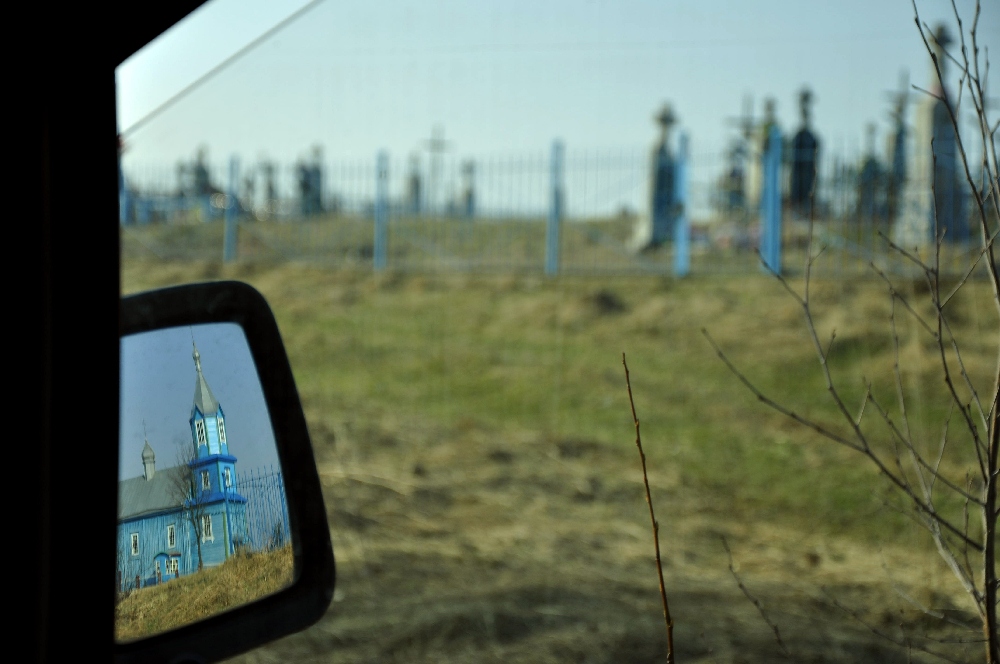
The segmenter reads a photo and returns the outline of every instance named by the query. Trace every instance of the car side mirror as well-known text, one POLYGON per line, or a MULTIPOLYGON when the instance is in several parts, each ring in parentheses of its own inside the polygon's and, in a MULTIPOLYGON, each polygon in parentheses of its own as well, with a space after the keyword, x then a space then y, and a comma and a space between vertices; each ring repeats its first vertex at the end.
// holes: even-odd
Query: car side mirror
POLYGON ((116 591, 116 662, 209 662, 225 659, 307 627, 323 616, 334 594, 335 568, 326 512, 304 415, 274 316, 262 295, 247 284, 229 281, 179 286, 122 297, 120 315, 121 383, 116 591))

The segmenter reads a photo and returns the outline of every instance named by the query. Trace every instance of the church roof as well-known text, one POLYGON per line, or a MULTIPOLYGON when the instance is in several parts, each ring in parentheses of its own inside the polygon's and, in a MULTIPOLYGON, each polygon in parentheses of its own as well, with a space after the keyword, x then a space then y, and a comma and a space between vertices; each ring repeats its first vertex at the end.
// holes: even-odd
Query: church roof
POLYGON ((181 502, 179 486, 183 486, 185 479, 185 473, 190 471, 183 465, 157 471, 151 480, 141 476, 120 481, 118 487, 118 519, 120 520, 180 507, 181 502))
POLYGON ((152 448, 146 440, 141 455, 143 462, 150 461, 155 461, 155 454, 152 448))
POLYGON ((217 411, 219 404, 212 392, 202 372, 200 356, 196 346, 194 346, 193 354, 196 370, 196 383, 193 408, 197 408, 203 415, 213 414, 217 411))

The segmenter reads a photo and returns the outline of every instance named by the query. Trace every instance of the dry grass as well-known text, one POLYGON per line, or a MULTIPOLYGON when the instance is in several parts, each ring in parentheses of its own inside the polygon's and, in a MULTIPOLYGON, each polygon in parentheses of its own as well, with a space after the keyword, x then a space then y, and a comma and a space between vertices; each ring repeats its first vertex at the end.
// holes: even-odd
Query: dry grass
POLYGON ((294 564, 291 545, 274 551, 238 554, 217 567, 204 570, 200 573, 168 581, 159 586, 144 588, 130 593, 119 601, 116 608, 116 640, 127 641, 177 628, 249 603, 287 587, 294 579, 294 564))
MULTIPOLYGON (((781 657, 772 633, 733 583, 720 535, 728 537, 741 578, 766 607, 798 661, 906 663, 907 653, 878 638, 834 604, 840 602, 869 623, 896 635, 954 636, 953 628, 922 613, 894 590, 965 621, 972 608, 922 533, 884 504, 886 486, 862 463, 766 410, 732 380, 699 333, 705 326, 741 367, 767 392, 818 418, 834 421, 796 306, 771 279, 543 278, 531 276, 415 275, 323 270, 295 265, 125 262, 122 281, 126 292, 191 280, 237 278, 255 285, 273 305, 296 376, 322 479, 338 565, 338 589, 329 613, 315 627, 239 658, 243 662, 450 662, 487 661, 578 662, 663 661, 664 635, 645 506, 620 358, 627 351, 656 503, 679 662, 758 662, 781 657)), ((860 394, 863 374, 889 390, 888 296, 875 280, 816 283, 820 331, 837 327, 836 380, 860 394)), ((1000 325, 984 284, 974 283, 954 306, 974 380, 986 384, 995 368, 1000 325)), ((911 415, 928 439, 946 406, 933 370, 934 358, 912 326, 903 325, 911 415)), ((947 644, 955 659, 972 661, 981 648, 947 644)))

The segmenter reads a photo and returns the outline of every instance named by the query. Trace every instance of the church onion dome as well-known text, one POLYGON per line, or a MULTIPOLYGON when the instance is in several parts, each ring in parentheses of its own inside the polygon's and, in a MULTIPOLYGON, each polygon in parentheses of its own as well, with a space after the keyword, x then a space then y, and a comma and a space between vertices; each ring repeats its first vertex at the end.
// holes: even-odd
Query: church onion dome
POLYGON ((153 450, 147 441, 146 441, 143 448, 141 456, 144 463, 149 462, 155 461, 155 454, 153 450))
POLYGON ((194 408, 198 409, 203 415, 213 415, 218 409, 219 405, 212 392, 202 372, 200 355, 195 344, 193 352, 193 357, 197 374, 194 401, 194 408))

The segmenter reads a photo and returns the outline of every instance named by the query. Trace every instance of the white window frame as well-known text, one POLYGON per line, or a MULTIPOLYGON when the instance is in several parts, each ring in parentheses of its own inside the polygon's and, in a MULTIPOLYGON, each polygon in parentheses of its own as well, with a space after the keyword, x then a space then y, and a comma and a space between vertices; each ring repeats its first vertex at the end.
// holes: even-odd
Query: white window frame
POLYGON ((207 437, 205 423, 203 419, 197 419, 195 425, 196 423, 196 429, 198 444, 201 445, 207 445, 207 437))
POLYGON ((176 557, 169 559, 169 564, 168 568, 170 574, 177 576, 179 571, 179 561, 176 557))
POLYGON ((161 568, 160 561, 156 559, 155 564, 155 574, 158 578, 161 577, 161 568))
POLYGON ((175 524, 169 524, 167 527, 167 544, 168 548, 176 548, 176 535, 175 524))
POLYGON ((224 467, 223 471, 224 479, 224 485, 227 489, 232 487, 232 475, 230 467, 224 467))
POLYGON ((226 443, 226 438, 223 417, 219 416, 217 420, 219 434, 219 438, 221 443, 226 443))
POLYGON ((202 542, 210 541, 214 541, 214 537, 212 529, 212 522, 211 515, 202 515, 202 542))
POLYGON ((211 489, 210 473, 206 470, 201 470, 201 487, 203 491, 207 491, 211 489))
POLYGON ((139 556, 139 533, 131 533, 130 538, 131 556, 139 556))

